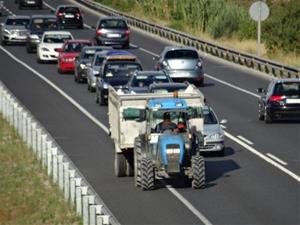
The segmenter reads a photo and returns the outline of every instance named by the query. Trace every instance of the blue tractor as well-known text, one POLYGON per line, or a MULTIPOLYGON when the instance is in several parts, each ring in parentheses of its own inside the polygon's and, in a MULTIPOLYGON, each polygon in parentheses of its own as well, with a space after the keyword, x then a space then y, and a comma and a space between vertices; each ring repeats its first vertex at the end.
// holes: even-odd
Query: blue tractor
POLYGON ((155 188, 155 177, 168 177, 181 175, 188 178, 192 183, 192 187, 196 189, 205 187, 205 169, 204 158, 200 156, 199 145, 203 144, 203 138, 202 133, 198 127, 203 123, 202 116, 202 111, 200 107, 190 107, 184 99, 176 98, 171 98, 167 99, 153 99, 149 100, 145 110, 140 110, 140 119, 146 122, 143 132, 139 136, 135 138, 134 145, 134 171, 135 185, 143 190, 151 190, 155 188))

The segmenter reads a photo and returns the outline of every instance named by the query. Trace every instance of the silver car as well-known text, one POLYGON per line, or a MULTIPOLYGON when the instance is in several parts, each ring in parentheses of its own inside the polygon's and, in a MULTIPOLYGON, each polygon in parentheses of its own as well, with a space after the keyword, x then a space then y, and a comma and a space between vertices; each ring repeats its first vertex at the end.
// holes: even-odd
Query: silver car
MULTIPOLYGON (((98 77, 94 76, 98 74, 104 60, 106 56, 103 52, 97 52, 94 56, 91 62, 86 64, 86 68, 85 71, 87 80, 88 90, 92 92, 95 92, 96 88, 96 84, 97 78, 98 77)), ((106 52, 105 50, 104 52, 106 52)))
POLYGON ((166 46, 159 58, 153 58, 157 60, 155 67, 155 69, 159 70, 163 70, 167 72, 172 79, 176 82, 188 81, 198 86, 203 86, 204 82, 203 62, 196 49, 191 47, 171 46, 166 46))
POLYGON ((3 24, 2 22, 1 25, 1 41, 2 45, 5 45, 11 43, 24 43, 26 42, 27 34, 27 29, 26 29, 28 25, 30 20, 30 16, 8 16, 3 24))
POLYGON ((200 148, 200 152, 216 152, 220 155, 224 155, 225 150, 224 139, 224 132, 220 124, 224 124, 228 121, 224 120, 219 121, 217 117, 212 108, 208 106, 204 106, 203 108, 204 124, 204 147, 200 148))

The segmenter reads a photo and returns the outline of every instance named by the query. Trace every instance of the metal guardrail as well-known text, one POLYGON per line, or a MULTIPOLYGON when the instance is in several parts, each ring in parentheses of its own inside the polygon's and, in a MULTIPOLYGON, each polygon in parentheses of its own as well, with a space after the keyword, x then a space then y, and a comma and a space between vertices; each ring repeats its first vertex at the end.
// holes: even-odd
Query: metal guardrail
POLYGON ((0 112, 10 125, 14 127, 22 139, 33 152, 37 158, 41 163, 42 168, 46 170, 48 175, 52 178, 53 183, 56 184, 64 195, 64 199, 76 210, 76 214, 82 217, 83 221, 83 225, 118 225, 120 224, 104 204, 101 198, 96 193, 91 186, 65 153, 55 141, 54 139, 41 124, 37 121, 26 107, 21 104, 12 93, 8 90, 4 84, 0 80, 0 112))
POLYGON ((200 51, 205 52, 220 58, 225 59, 231 62, 257 70, 276 77, 296 78, 300 78, 300 69, 281 64, 273 61, 262 58, 246 53, 239 52, 233 49, 226 48, 216 44, 198 39, 198 38, 188 34, 174 30, 174 29, 163 27, 153 23, 143 20, 137 18, 110 8, 92 0, 74 0, 80 3, 98 11, 103 14, 111 16, 120 16, 125 18, 128 24, 135 27, 143 30, 150 33, 158 36, 178 43, 184 45, 194 47, 200 51))

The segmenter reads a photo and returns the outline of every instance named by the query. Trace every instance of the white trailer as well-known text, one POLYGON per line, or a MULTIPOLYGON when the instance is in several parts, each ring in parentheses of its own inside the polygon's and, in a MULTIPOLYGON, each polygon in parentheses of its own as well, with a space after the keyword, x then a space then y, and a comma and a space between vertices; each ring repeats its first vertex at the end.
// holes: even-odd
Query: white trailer
MULTIPOLYGON (((185 100, 188 106, 195 108, 201 108, 205 103, 204 96, 201 91, 191 84, 185 90, 174 93, 156 93, 134 94, 125 93, 121 90, 116 90, 112 87, 109 87, 108 107, 109 127, 110 135, 113 140, 115 153, 115 172, 116 176, 133 176, 133 151, 135 138, 140 134, 144 132, 146 124, 138 120, 127 120, 124 116, 124 109, 131 108, 136 108, 145 109, 149 100, 151 99, 168 98, 178 97, 185 100)), ((197 120, 197 129, 203 133, 203 119, 197 120)))

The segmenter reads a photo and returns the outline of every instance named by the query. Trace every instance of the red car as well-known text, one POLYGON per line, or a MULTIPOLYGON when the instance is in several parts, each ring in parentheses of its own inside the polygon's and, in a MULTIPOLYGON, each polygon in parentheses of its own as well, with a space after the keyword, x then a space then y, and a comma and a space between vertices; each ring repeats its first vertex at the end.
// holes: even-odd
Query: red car
POLYGON ((83 40, 75 39, 73 40, 69 40, 65 42, 62 48, 58 49, 55 50, 59 52, 58 61, 58 72, 61 73, 70 72, 74 72, 75 63, 75 59, 80 53, 83 47, 88 46, 92 46, 93 42, 89 40, 83 40))

